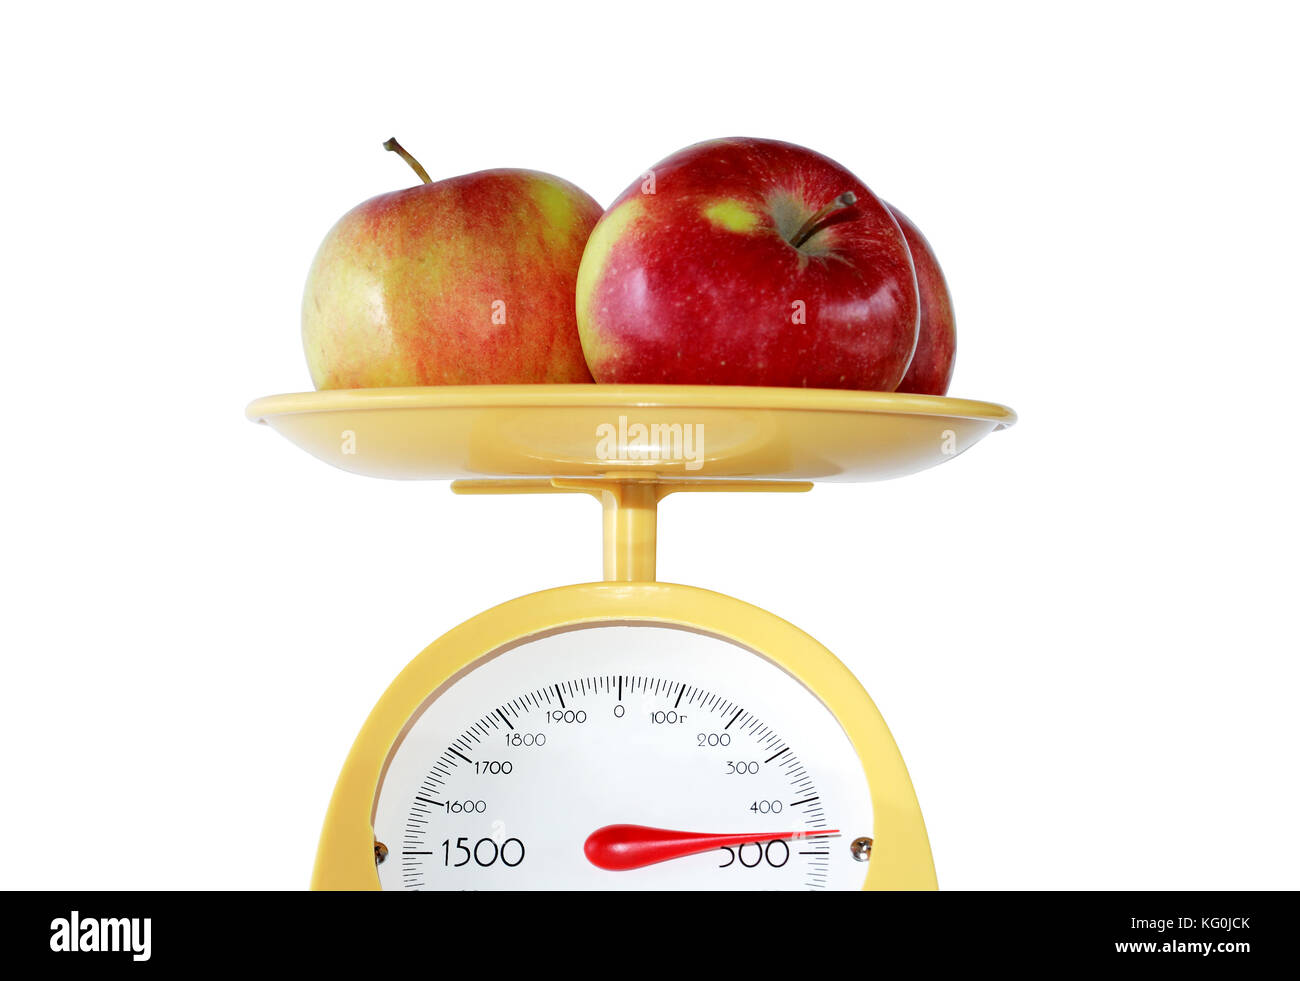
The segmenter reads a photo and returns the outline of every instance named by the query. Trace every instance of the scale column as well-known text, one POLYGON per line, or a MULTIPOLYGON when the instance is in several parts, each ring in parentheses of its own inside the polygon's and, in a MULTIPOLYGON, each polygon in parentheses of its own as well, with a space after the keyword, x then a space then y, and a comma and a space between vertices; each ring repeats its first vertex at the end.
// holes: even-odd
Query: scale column
POLYGON ((657 510, 660 497, 659 485, 652 482, 618 481, 601 487, 600 492, 603 510, 603 576, 606 581, 655 581, 656 572, 657 510))
POLYGON ((812 483, 799 481, 729 480, 666 480, 608 474, 594 479, 553 478, 550 483, 555 490, 583 491, 600 498, 603 509, 603 527, 604 577, 606 581, 651 582, 656 580, 657 525, 657 506, 664 497, 676 492, 805 492, 811 489, 812 483))
POLYGON ((486 478, 452 481, 452 491, 460 494, 587 493, 600 500, 603 508, 603 564, 605 581, 652 582, 656 579, 657 508, 660 501, 669 494, 683 491, 746 492, 806 492, 813 486, 809 482, 748 479, 665 480, 642 474, 632 475, 607 473, 585 478, 486 478))

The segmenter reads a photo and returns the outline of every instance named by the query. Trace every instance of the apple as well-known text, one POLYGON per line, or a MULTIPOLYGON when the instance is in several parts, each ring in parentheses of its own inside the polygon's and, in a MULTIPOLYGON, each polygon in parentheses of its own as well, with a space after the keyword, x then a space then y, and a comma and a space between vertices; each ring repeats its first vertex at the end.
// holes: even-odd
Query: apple
POLYGON ((584 246, 603 209, 574 184, 544 173, 515 169, 486 170, 436 182, 392 139, 384 146, 401 154, 421 177, 423 184, 371 198, 345 214, 328 233, 311 266, 302 304, 302 337, 312 379, 318 389, 399 386, 591 381, 578 338, 574 309, 575 282, 584 246))
POLYGON ((658 164, 620 195, 598 223, 586 247, 577 281, 577 321, 586 359, 597 382, 747 385, 893 390, 904 377, 917 342, 919 313, 917 282, 905 238, 886 206, 848 170, 814 151, 783 142, 746 138, 728 138, 687 147, 658 164))
POLYGON ((892 205, 887 205, 902 230, 908 245, 916 272, 920 302, 920 322, 917 346, 911 364, 896 391, 916 394, 945 395, 953 373, 956 346, 955 322, 951 299, 944 276, 931 246, 916 226, 900 211, 892 205))

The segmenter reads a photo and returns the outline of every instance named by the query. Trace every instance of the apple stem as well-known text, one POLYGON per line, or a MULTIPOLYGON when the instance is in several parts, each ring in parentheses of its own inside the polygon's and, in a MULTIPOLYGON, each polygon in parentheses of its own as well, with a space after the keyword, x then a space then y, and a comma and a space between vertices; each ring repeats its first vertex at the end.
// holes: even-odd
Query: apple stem
POLYGON ((791 244, 796 248, 800 247, 814 234, 819 230, 823 221, 832 214, 854 204, 857 199, 855 193, 851 191, 847 191, 837 197, 820 209, 802 224, 791 240, 791 244))
POLYGON ((384 149, 395 152, 405 160, 420 178, 423 183, 428 184, 432 183, 430 176, 420 163, 409 152, 405 150, 395 138, 390 138, 383 144, 384 149))

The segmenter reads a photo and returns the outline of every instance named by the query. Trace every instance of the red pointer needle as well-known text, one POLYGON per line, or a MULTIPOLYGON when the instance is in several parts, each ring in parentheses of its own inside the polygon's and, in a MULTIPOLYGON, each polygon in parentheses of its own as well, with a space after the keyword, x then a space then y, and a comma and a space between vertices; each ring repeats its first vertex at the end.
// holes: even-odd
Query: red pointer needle
POLYGON ((836 830, 770 833, 712 834, 661 829, 629 824, 612 824, 596 830, 585 840, 584 851, 592 865, 611 871, 625 871, 719 848, 757 842, 824 837, 840 833, 836 830))

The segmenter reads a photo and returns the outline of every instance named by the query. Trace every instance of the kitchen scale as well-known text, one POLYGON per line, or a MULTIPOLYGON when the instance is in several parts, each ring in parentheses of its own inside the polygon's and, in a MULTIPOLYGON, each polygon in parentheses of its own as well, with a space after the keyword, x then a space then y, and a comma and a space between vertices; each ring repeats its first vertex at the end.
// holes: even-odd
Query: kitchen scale
POLYGON ((655 581, 657 504, 669 493, 691 491, 801 492, 814 480, 867 481, 906 475, 945 462, 1016 418, 1001 405, 944 397, 839 390, 588 384, 359 389, 270 396, 253 402, 246 412, 321 460, 357 474, 397 479, 449 480, 459 494, 587 493, 602 501, 604 521, 604 581, 554 588, 508 601, 474 617, 433 642, 397 676, 366 720, 338 779, 321 836, 312 882, 319 889, 934 889, 936 879, 924 822, 904 762, 879 712, 852 673, 812 637, 771 613, 720 593, 655 581))

